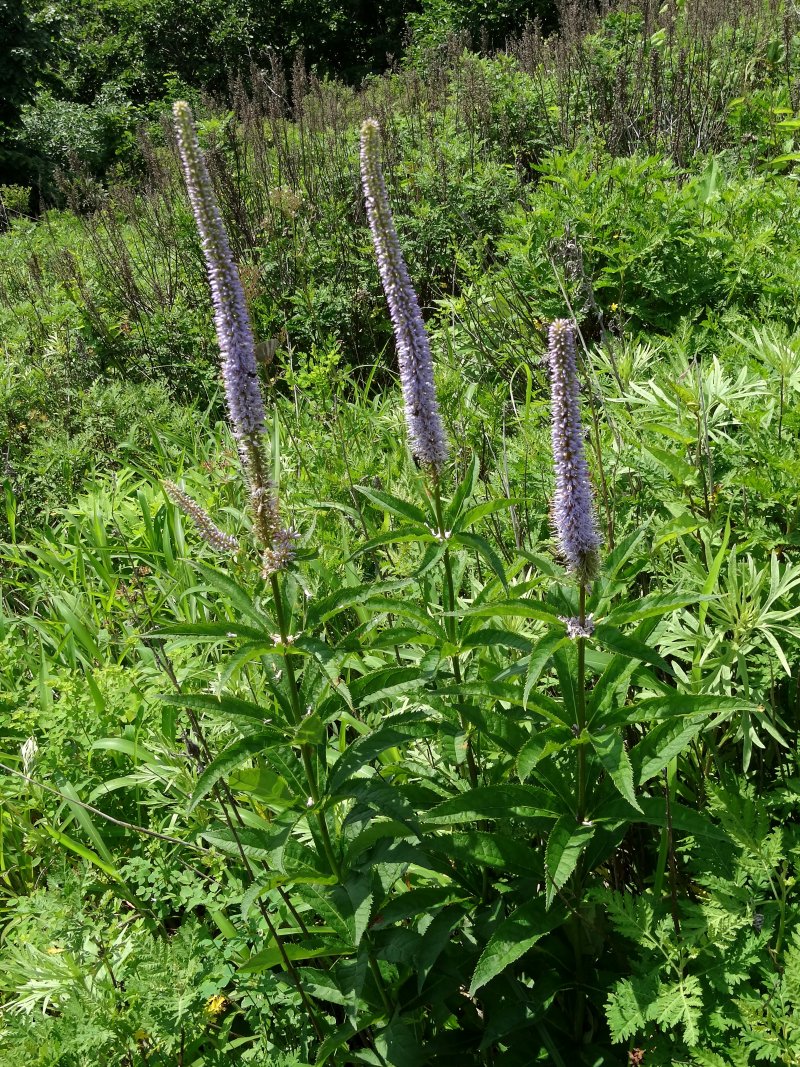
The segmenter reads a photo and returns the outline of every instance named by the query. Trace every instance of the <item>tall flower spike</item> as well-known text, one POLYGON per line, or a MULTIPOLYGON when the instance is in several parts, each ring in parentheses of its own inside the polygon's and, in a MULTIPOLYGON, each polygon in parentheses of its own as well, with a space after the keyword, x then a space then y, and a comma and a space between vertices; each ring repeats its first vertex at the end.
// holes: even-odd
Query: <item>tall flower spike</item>
POLYGON ((166 479, 163 483, 164 489, 168 496, 178 508, 194 522, 202 539, 216 551, 232 553, 238 551, 239 545, 235 537, 227 534, 220 530, 202 507, 174 483, 166 479))
POLYGON ((556 487, 553 505, 553 521, 561 552, 569 569, 585 585, 596 577, 599 566, 599 551, 602 541, 595 524, 592 491, 585 455, 580 410, 579 387, 573 325, 569 320, 561 319, 553 322, 549 330, 548 358, 551 379, 552 427, 552 443, 556 480, 556 487))
POLYGON ((233 433, 236 438, 248 478, 253 486, 265 485, 268 480, 263 444, 265 413, 258 379, 254 340, 242 286, 202 151, 199 145, 189 106, 184 102, 176 102, 173 107, 178 146, 190 201, 200 235, 211 291, 216 331, 222 357, 222 374, 233 433))
POLYGON ((257 533, 266 553, 274 553, 278 566, 284 566, 293 558, 289 547, 295 534, 281 526, 274 484, 269 477, 265 446, 265 414, 258 376, 253 335, 241 282, 201 148, 198 141, 189 106, 184 102, 176 102, 173 107, 178 146, 190 201, 200 235, 211 291, 216 331, 222 356, 222 375, 230 420, 250 489, 251 508, 257 533))
POLYGON ((361 128, 361 172, 368 219, 376 252, 379 270, 390 313, 396 342, 406 421, 412 453, 422 465, 438 473, 446 462, 448 451, 446 438, 437 403, 430 346, 418 300, 408 273, 394 224, 380 161, 380 139, 378 122, 368 118, 361 128))

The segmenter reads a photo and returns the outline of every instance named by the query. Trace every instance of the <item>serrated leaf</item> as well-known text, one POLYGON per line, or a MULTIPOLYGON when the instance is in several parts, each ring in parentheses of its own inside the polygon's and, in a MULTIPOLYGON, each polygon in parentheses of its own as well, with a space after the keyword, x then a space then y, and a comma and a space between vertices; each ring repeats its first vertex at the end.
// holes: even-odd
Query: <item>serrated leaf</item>
POLYGON ((707 596, 695 593, 660 593, 649 595, 616 608, 602 621, 609 626, 619 626, 624 624, 649 618, 662 616, 679 609, 711 599, 707 596))
POLYGON ((474 506, 461 516, 455 523, 451 523, 448 516, 448 522, 456 530, 464 530, 473 525, 488 515, 513 507, 523 502, 521 498, 505 498, 486 501, 474 506))
POLYGON ((488 942, 477 963, 469 991, 469 996, 474 996, 477 991, 517 960, 543 937, 564 922, 565 913, 560 905, 548 910, 542 897, 538 897, 519 908, 500 924, 488 942))
POLYGON ((737 711, 747 710, 758 712, 758 706, 743 697, 718 696, 714 694, 693 694, 670 691, 659 696, 638 701, 634 706, 638 716, 643 719, 652 719, 702 714, 707 715, 718 714, 726 716, 737 711))
POLYGON ((516 600, 497 601, 486 604, 480 604, 463 612, 465 618, 505 616, 528 618, 544 621, 559 627, 563 634, 566 625, 560 620, 558 611, 553 607, 540 601, 532 601, 520 598, 516 600))
POLYGON ((571 640, 557 631, 545 634, 537 643, 531 652, 528 663, 523 698, 523 705, 526 706, 531 692, 538 681, 544 669, 555 654, 571 640))
POLYGON ((647 452, 663 467, 667 470, 679 485, 692 485, 697 482, 697 470, 675 453, 657 447, 650 444, 640 444, 643 449, 647 452))
POLYGON ((197 571, 241 614, 251 619, 263 632, 269 626, 269 620, 255 606, 249 593, 227 575, 205 563, 193 559, 190 564, 197 571))
POLYGON ((339 613, 352 607, 365 604, 373 597, 396 591, 408 585, 408 580, 398 580, 379 583, 368 583, 351 586, 346 586, 319 600, 311 603, 307 615, 306 625, 308 630, 313 631, 322 623, 327 621, 339 613))
POLYGON ((661 723, 652 729, 647 734, 635 747, 630 754, 637 781, 640 786, 654 777, 667 767, 670 761, 686 749, 692 741, 708 723, 706 717, 687 722, 683 719, 661 723))
POLYGON ((508 593, 508 584, 503 561, 491 544, 482 536, 470 532, 458 531, 452 534, 450 541, 476 552, 485 559, 491 569, 502 585, 506 593, 508 593))
POLYGON ((234 721, 241 720, 245 723, 263 727, 268 725, 268 713, 267 709, 255 703, 226 695, 216 696, 212 694, 199 694, 181 695, 165 694, 158 697, 163 703, 171 706, 222 715, 234 721))
POLYGON ((545 863, 547 874, 546 907, 550 908, 557 890, 564 886, 572 874, 582 853, 594 834, 594 827, 578 824, 572 814, 567 814, 558 819, 549 835, 545 853, 545 863))
POLYGON ((452 825, 474 820, 489 819, 505 819, 513 817, 531 819, 545 823, 561 814, 560 806, 553 795, 542 789, 533 786, 508 784, 504 785, 475 787, 434 807, 425 817, 425 821, 432 825, 452 825))
POLYGON ((707 520, 697 518, 687 513, 684 513, 672 519, 666 523, 657 531, 653 545, 654 550, 668 542, 682 536, 685 536, 707 526, 707 520))
POLYGON ((425 526, 416 524, 402 526, 378 535, 359 545, 357 549, 352 553, 349 559, 355 559, 359 556, 374 549, 386 545, 420 540, 429 541, 434 537, 425 526))
POLYGON ((382 700, 421 688, 428 680, 428 675, 415 665, 411 667, 390 667, 381 669, 351 681, 350 688, 355 706, 364 707, 382 700))
POLYGON ((461 641, 461 648, 465 650, 477 647, 482 648, 504 647, 511 648, 526 654, 531 651, 531 641, 518 632, 494 627, 486 627, 472 633, 461 641))
POLYGON ((688 1046, 696 1045, 699 1038, 699 1024, 703 1008, 702 986, 698 977, 690 974, 684 976, 673 984, 662 987, 648 1014, 650 1018, 655 1020, 662 1030, 672 1031, 678 1026, 682 1027, 684 1040, 688 1046))
POLYGON ((365 486, 355 486, 354 488, 364 496, 379 509, 398 517, 403 518, 424 527, 432 523, 432 518, 424 513, 421 509, 407 501, 403 500, 388 493, 365 486))
POLYGON ((435 838, 427 842, 427 847, 430 852, 442 854, 457 863, 473 863, 482 867, 491 867, 501 871, 530 876, 540 877, 542 872, 541 851, 508 834, 476 830, 435 838))
POLYGON ((339 789, 361 769, 388 749, 402 744, 412 739, 434 736, 446 727, 422 711, 413 711, 387 719, 382 726, 351 744, 333 767, 330 775, 328 790, 331 795, 335 795, 339 789))
POLYGON ((670 664, 653 649, 633 635, 622 633, 615 627, 604 624, 597 624, 594 629, 593 638, 599 645, 613 652, 656 667, 668 675, 673 677, 673 670, 670 664))
POLYGON ((268 734, 258 733, 238 740, 229 746, 213 760, 211 764, 202 772, 196 784, 187 809, 189 814, 207 794, 212 791, 216 784, 244 761, 254 755, 263 751, 269 740, 268 734))
POLYGON ((160 626, 151 632, 150 636, 154 638, 171 637, 187 637, 229 640, 243 638, 264 645, 273 645, 272 640, 266 629, 261 629, 232 622, 216 623, 179 623, 171 625, 160 626))
MULTIPOLYGON (((352 950, 348 945, 317 937, 310 936, 297 943, 284 944, 284 950, 289 959, 293 962, 334 956, 339 957, 352 955, 352 950)), ((241 974, 256 974, 283 965, 283 957, 277 945, 273 945, 251 956, 237 971, 241 974)))
POLYGON ((615 730, 598 737, 590 735, 591 744, 599 759, 614 785, 625 800, 640 812, 642 810, 636 797, 633 782, 633 771, 630 758, 627 752, 621 732, 615 730))
POLYGON ((657 992, 657 980, 650 976, 622 980, 617 983, 606 1004, 606 1015, 613 1042, 617 1043, 632 1038, 647 1027, 648 1013, 657 992))
POLYGON ((517 773, 521 780, 527 778, 540 760, 570 744, 573 739, 572 731, 567 726, 551 726, 538 731, 524 744, 517 757, 517 773))
POLYGON ((455 525, 456 520, 460 514, 464 504, 473 494, 477 485, 480 471, 478 457, 473 453, 464 477, 458 484, 453 497, 448 505, 445 513, 447 526, 451 528, 455 525))

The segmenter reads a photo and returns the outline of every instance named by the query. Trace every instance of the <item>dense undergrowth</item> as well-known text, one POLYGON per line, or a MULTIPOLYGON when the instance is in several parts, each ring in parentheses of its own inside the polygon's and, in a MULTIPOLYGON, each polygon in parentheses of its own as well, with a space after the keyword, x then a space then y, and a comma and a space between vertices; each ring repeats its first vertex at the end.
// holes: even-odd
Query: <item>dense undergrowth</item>
POLYGON ((800 449, 800 209, 796 170, 800 28, 794 7, 751 3, 620 10, 545 42, 533 28, 504 54, 481 58, 453 42, 356 91, 295 72, 292 86, 266 77, 224 110, 208 104, 199 129, 248 300, 268 407, 271 463, 284 515, 300 533, 295 563, 273 584, 262 576, 235 444, 226 424, 204 266, 168 123, 144 137, 132 182, 65 178, 72 209, 13 219, 0 240, 1 575, 0 1048, 8 1066, 93 1064, 698 1064, 800 1064, 797 733, 800 726, 800 449), (367 115, 381 122, 385 173, 405 256, 427 317, 451 456, 436 493, 408 454, 390 325, 364 213, 358 173, 358 128, 367 115), (568 316, 580 325, 587 447, 604 547, 601 573, 588 595, 595 628, 582 653, 563 621, 579 615, 578 589, 553 551, 549 377, 544 358, 547 323, 568 316), (214 554, 161 488, 165 478, 181 484, 242 547, 235 555, 214 554))

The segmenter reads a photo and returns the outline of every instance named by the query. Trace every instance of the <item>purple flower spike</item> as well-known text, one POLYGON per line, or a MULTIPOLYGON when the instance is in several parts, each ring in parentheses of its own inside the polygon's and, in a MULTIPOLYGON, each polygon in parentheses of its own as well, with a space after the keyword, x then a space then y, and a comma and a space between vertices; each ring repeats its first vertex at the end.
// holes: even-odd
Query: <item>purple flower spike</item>
POLYGON ((168 496, 178 507, 183 513, 193 520, 202 539, 217 552, 234 553, 238 551, 239 544, 236 538, 223 532, 213 521, 204 509, 178 486, 170 480, 164 480, 163 485, 168 496))
POLYGON ((202 152, 199 145, 189 106, 184 102, 176 102, 173 107, 178 145, 190 201, 199 231, 211 289, 216 330, 222 357, 222 373, 232 428, 246 459, 251 447, 258 447, 260 438, 265 430, 265 415, 256 366, 254 339, 239 275, 202 152))
POLYGON ((178 146, 191 204, 200 235, 211 291, 216 331, 222 356, 222 375, 230 419, 250 491, 250 502, 256 531, 270 564, 270 575, 288 564, 293 557, 291 545, 295 534, 281 525, 275 488, 269 476, 265 439, 265 414, 257 370, 254 339, 241 282, 188 105, 178 101, 173 107, 178 146))
POLYGON ((548 358, 551 376, 552 446, 556 478, 556 488, 552 511, 553 521, 561 552, 570 571, 585 585, 596 577, 599 566, 599 550, 602 540, 596 528, 589 472, 585 457, 579 398, 579 387, 573 325, 569 320, 561 319, 553 322, 549 330, 548 358))
POLYGON ((379 127, 375 119, 364 121, 361 131, 361 172, 368 219, 377 256, 379 271, 389 307, 396 343, 406 418, 411 450, 419 463, 437 474, 446 462, 448 447, 436 397, 430 346, 418 300, 409 276, 393 221, 380 161, 379 127))

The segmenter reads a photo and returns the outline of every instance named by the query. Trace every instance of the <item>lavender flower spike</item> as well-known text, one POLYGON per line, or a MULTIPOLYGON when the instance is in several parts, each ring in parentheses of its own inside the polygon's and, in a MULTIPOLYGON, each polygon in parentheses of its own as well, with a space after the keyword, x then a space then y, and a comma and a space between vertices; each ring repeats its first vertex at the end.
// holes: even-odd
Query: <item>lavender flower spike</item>
POLYGON ((377 256, 379 271, 389 307, 396 343, 406 418, 411 450, 419 463, 437 474, 446 462, 448 448, 436 397, 430 346, 418 300, 409 276, 393 221, 380 161, 379 125, 374 119, 367 119, 361 128, 361 172, 368 219, 377 256))
POLYGON ((592 491, 585 455, 580 410, 579 387, 573 325, 570 320, 562 319, 553 322, 549 330, 548 358, 551 378, 552 446, 556 478, 556 488, 552 511, 553 521, 561 552, 569 569, 585 585, 596 577, 599 566, 599 551, 602 541, 595 524, 592 491))
POLYGON ((191 204, 198 228, 210 283, 216 330, 222 357, 222 373, 232 428, 250 481, 260 485, 264 475, 262 437, 265 430, 265 415, 256 366, 254 339, 240 279, 203 155, 199 145, 189 106, 184 102, 175 102, 173 109, 179 151, 191 204))
POLYGON ((204 509, 178 486, 171 481, 165 480, 162 484, 167 495, 178 507, 183 513, 193 520, 202 539, 216 551, 220 552, 235 553, 240 548, 237 539, 219 529, 204 509))

